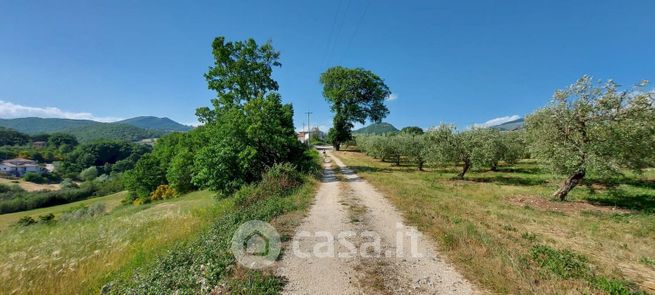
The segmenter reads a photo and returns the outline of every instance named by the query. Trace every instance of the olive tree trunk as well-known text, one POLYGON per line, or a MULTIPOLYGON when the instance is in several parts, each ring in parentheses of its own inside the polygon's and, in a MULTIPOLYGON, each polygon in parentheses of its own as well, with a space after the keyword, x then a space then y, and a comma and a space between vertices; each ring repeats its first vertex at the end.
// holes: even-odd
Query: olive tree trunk
POLYGON ((424 165, 424 161, 420 160, 418 162, 418 170, 420 171, 424 171, 423 167, 424 165))
POLYGON ((464 165, 462 171, 458 174, 458 178, 461 179, 463 179, 466 173, 470 168, 471 164, 469 160, 465 160, 467 161, 464 161, 464 165))
POLYGON ((585 170, 583 169, 579 169, 571 175, 553 195, 553 196, 558 198, 562 201, 564 201, 567 195, 575 186, 579 184, 581 180, 585 177, 585 170))

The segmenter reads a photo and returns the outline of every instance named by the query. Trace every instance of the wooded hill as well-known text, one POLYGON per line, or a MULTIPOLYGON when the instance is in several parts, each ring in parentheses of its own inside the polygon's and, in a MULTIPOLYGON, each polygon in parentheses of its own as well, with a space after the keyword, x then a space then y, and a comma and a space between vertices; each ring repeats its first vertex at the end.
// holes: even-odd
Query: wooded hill
POLYGON ((174 131, 189 131, 191 127, 180 124, 168 118, 146 117, 138 117, 117 122, 111 123, 105 123, 88 120, 82 120, 51 118, 45 118, 27 117, 29 118, 5 119, 0 119, 0 127, 9 128, 30 135, 61 132, 73 135, 81 142, 89 142, 103 139, 108 140, 137 141, 148 138, 155 138, 174 131))

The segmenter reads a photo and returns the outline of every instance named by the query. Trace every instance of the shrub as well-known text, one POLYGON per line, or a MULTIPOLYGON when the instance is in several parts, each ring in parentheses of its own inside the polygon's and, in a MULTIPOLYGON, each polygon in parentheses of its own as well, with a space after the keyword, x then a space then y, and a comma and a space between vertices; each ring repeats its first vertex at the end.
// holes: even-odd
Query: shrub
POLYGON ((60 187, 61 189, 76 188, 79 186, 73 182, 71 178, 66 178, 60 183, 60 187))
POLYGON ((79 177, 79 178, 83 180, 88 181, 95 179, 98 175, 98 169, 94 166, 90 166, 92 167, 89 167, 80 172, 79 177))
POLYGON ((51 213, 44 215, 40 215, 39 218, 39 223, 49 224, 53 222, 55 217, 53 213, 51 213))
POLYGON ((63 213, 60 218, 60 220, 64 221, 81 219, 88 218, 96 217, 101 215, 105 213, 105 207, 104 203, 97 203, 90 206, 84 206, 76 208, 68 212, 63 213))
POLYGON ((108 180, 109 179, 109 175, 105 174, 103 174, 99 176, 93 180, 94 182, 98 183, 102 183, 108 180))
POLYGON ((0 184, 0 193, 5 193, 11 191, 11 187, 7 185, 3 184, 0 184))
POLYGON ((240 207, 244 208, 262 200, 288 194, 294 189, 301 185, 303 180, 301 174, 296 170, 295 166, 289 163, 284 163, 280 164, 276 164, 272 167, 264 174, 260 183, 243 186, 241 189, 234 194, 235 204, 240 207))
POLYGON ((168 185, 159 185, 156 190, 151 193, 150 195, 150 199, 154 201, 157 200, 161 200, 173 198, 177 196, 177 192, 172 188, 168 185))
POLYGON ((534 261, 538 263, 541 267, 549 270, 560 277, 565 279, 574 278, 590 278, 591 271, 587 263, 587 258, 581 255, 572 252, 568 250, 557 250, 545 245, 536 245, 531 250, 531 255, 534 261))
POLYGON ((29 216, 25 216, 21 218, 20 218, 17 224, 21 226, 27 226, 32 225, 38 222, 31 217, 29 216))
POLYGON ((23 180, 34 183, 41 184, 46 182, 48 180, 42 176, 36 173, 32 172, 29 172, 24 175, 23 180))

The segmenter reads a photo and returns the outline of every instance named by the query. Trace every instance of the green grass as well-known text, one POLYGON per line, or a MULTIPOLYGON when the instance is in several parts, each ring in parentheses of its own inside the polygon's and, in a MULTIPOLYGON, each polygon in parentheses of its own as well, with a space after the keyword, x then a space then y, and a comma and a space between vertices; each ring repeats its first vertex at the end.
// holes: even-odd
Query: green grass
POLYGON ((236 204, 215 220, 209 229, 187 243, 180 244, 165 255, 158 258, 154 264, 135 269, 133 276, 112 281, 111 293, 120 294, 197 294, 210 292, 236 294, 278 294, 284 285, 284 280, 269 270, 258 271, 248 270, 236 265, 230 247, 232 236, 238 227, 244 222, 252 220, 270 221, 283 236, 288 235, 311 202, 317 182, 306 177, 304 183, 291 191, 280 192, 264 184, 244 187, 237 193, 238 197, 225 200, 231 202, 237 199, 240 206, 236 204))
POLYGON ((101 197, 93 198, 71 203, 55 206, 5 214, 0 214, 0 231, 6 230, 9 226, 15 225, 18 220, 23 217, 29 216, 38 221, 38 216, 52 213, 57 217, 63 213, 77 207, 84 206, 89 206, 98 203, 103 203, 109 212, 110 210, 120 205, 122 199, 124 199, 126 192, 120 192, 118 193, 101 197))
POLYGON ((339 156, 350 166, 379 189, 404 215, 407 220, 438 242, 440 251, 468 278, 492 293, 519 294, 538 294, 597 293, 624 294, 641 289, 648 292, 655 292, 655 271, 644 257, 655 257, 655 173, 651 170, 640 176, 630 175, 611 184, 593 179, 573 190, 567 203, 555 201, 551 196, 562 179, 554 179, 531 160, 512 167, 502 167, 500 172, 473 171, 463 180, 455 180, 456 167, 418 172, 414 166, 404 165, 396 167, 355 152, 339 152, 339 156), (572 275, 588 267, 591 274, 583 276, 572 275), (555 252, 533 250, 538 244, 555 252), (573 259, 584 259, 584 264, 568 262, 573 259), (556 273, 567 274, 569 270, 571 275, 561 276, 556 273), (530 200, 522 203, 516 200, 530 200))
POLYGON ((147 265, 177 242, 190 238, 207 226, 212 219, 228 206, 228 202, 217 203, 210 192, 195 192, 179 198, 140 206, 116 206, 124 194, 119 194, 58 206, 13 214, 9 217, 3 217, 3 223, 10 223, 21 216, 29 216, 50 213, 58 214, 81 205, 104 202, 115 208, 107 214, 99 217, 57 222, 51 225, 41 224, 24 227, 9 227, 2 231, 0 238, 0 269, 1 293, 42 294, 56 294, 64 291, 74 293, 96 293, 104 283, 112 278, 130 276, 134 269, 147 265))

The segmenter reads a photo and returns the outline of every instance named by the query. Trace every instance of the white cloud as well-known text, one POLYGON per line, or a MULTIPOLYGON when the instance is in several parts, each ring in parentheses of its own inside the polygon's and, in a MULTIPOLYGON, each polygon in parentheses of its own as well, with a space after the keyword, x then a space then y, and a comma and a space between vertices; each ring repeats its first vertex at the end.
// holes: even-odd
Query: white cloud
POLYGON ((397 99, 398 97, 398 95, 394 93, 390 94, 386 99, 388 101, 393 101, 397 99))
POLYGON ((5 101, 0 100, 0 118, 10 119, 10 118, 33 117, 50 118, 83 119, 104 122, 111 122, 121 120, 121 118, 111 117, 97 117, 91 113, 83 112, 70 112, 64 111, 56 107, 33 107, 20 105, 5 101))
POLYGON ((516 120, 522 118, 518 115, 513 115, 509 116, 505 116, 492 119, 487 121, 483 123, 477 123, 473 124, 473 127, 487 127, 499 125, 508 122, 516 120))

